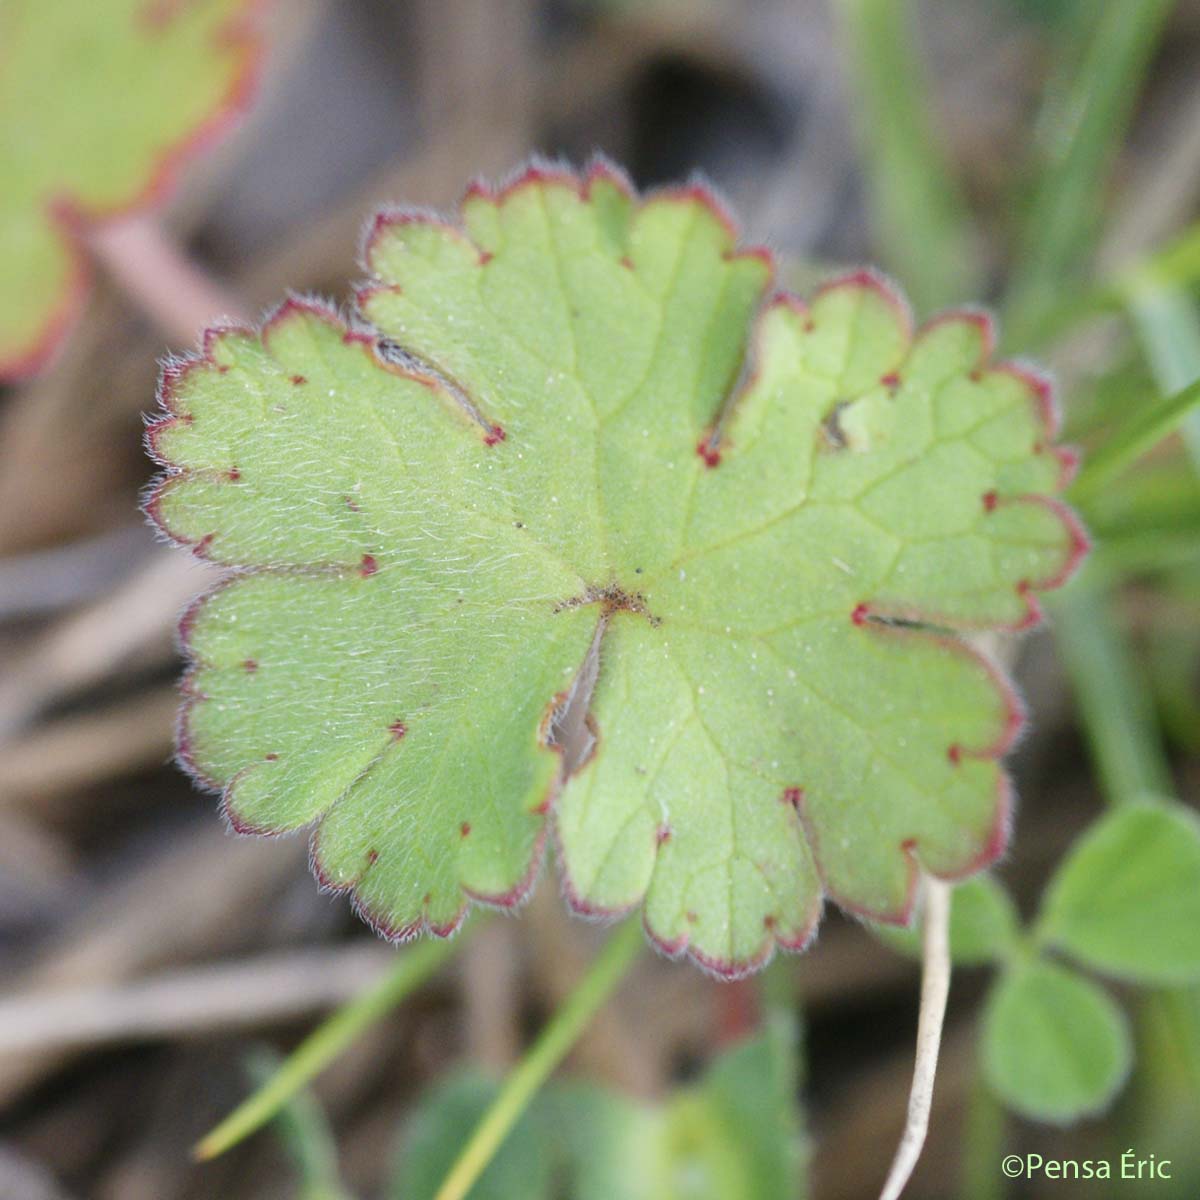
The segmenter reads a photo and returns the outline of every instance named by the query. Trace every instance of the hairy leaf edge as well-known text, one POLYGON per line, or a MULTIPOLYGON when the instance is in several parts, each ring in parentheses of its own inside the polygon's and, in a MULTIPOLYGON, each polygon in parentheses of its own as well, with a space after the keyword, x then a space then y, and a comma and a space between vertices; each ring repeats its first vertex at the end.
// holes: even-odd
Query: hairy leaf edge
MULTIPOLYGON (((147 453, 167 471, 149 488, 142 507, 169 540, 190 547, 197 557, 213 560, 204 541, 180 537, 163 521, 159 506, 164 489, 184 473, 162 455, 157 444, 158 431, 181 418, 174 406, 174 389, 189 370, 211 365, 214 340, 229 332, 260 336, 292 312, 306 312, 341 328, 344 341, 360 343, 382 368, 450 392, 445 381, 415 365, 399 367, 376 352, 379 335, 357 311, 346 321, 327 302, 291 295, 265 318, 258 332, 242 326, 220 326, 204 331, 200 353, 164 363, 158 400, 167 415, 147 424, 147 453)), ((1025 386, 1045 435, 1043 450, 1058 458, 1060 491, 1070 481, 1079 461, 1075 450, 1052 444, 1061 424, 1053 383, 1047 375, 1023 360, 992 362, 997 340, 993 316, 981 308, 961 307, 940 312, 915 329, 910 308, 902 293, 883 274, 867 267, 831 278, 814 291, 813 298, 837 287, 868 287, 876 291, 902 320, 909 352, 916 339, 946 321, 967 321, 979 328, 981 348, 976 370, 1009 373, 1025 386)), ((616 922, 643 906, 642 925, 649 939, 667 958, 689 958, 708 973, 722 979, 739 979, 767 965, 777 948, 802 952, 812 941, 823 914, 823 896, 817 896, 810 919, 793 938, 768 927, 761 948, 745 960, 722 960, 688 945, 686 938, 666 939, 649 926, 643 898, 621 909, 606 909, 590 903, 576 891, 559 850, 560 891, 572 912, 587 919, 616 922)), ((982 665, 995 684, 1006 716, 995 742, 982 748, 952 747, 950 753, 999 761, 1015 743, 1025 723, 1024 705, 1007 675, 983 653, 951 632, 896 626, 894 620, 935 624, 945 619, 927 612, 903 612, 861 605, 851 617, 880 636, 926 636, 982 665)), ((765 300, 754 315, 743 370, 713 424, 712 447, 719 452, 721 428, 757 375, 762 315, 777 304, 807 315, 810 305, 791 292, 771 289, 775 260, 766 247, 736 248, 739 231, 727 208, 705 184, 695 181, 645 194, 640 202, 660 199, 702 203, 728 231, 734 247, 729 257, 758 257, 770 270, 765 300)), ((552 819, 540 831, 525 874, 502 895, 479 895, 463 886, 464 902, 451 924, 432 927, 425 918, 396 927, 368 909, 352 893, 351 902, 359 916, 385 939, 401 943, 426 932, 445 937, 458 930, 472 902, 510 910, 528 899, 544 864, 548 831, 557 845, 557 831, 552 819)), ((240 576, 269 568, 241 568, 225 563, 231 573, 187 608, 180 623, 180 645, 193 667, 185 675, 177 735, 178 764, 202 786, 222 794, 222 813, 234 833, 272 836, 282 832, 249 826, 239 820, 230 799, 237 775, 224 787, 204 774, 195 759, 188 729, 189 709, 201 697, 189 691, 188 678, 198 665, 190 651, 189 630, 207 599, 240 576)), ((497 203, 525 187, 551 182, 570 187, 586 200, 595 180, 610 182, 637 203, 638 196, 623 171, 598 155, 581 175, 561 164, 535 159, 498 185, 472 182, 461 201, 481 197, 497 203)), ((977 628, 1023 631, 1040 623, 1043 611, 1032 593, 1059 587, 1074 574, 1091 545, 1075 512, 1054 496, 1006 496, 1003 502, 1038 502, 1054 511, 1067 531, 1070 548, 1061 569, 1046 579, 1024 581, 1016 587, 1026 610, 1022 618, 1011 624, 980 624, 977 628)), ((801 804, 797 808, 826 895, 851 915, 891 924, 910 924, 921 870, 915 838, 900 846, 909 863, 905 902, 893 912, 870 911, 840 896, 824 881, 817 835, 801 804)), ((980 849, 959 867, 938 874, 949 881, 965 878, 996 862, 1008 844, 1015 798, 1007 772, 997 769, 995 820, 980 849)), ((430 223, 470 241, 461 226, 428 209, 386 207, 365 224, 360 256, 369 271, 374 240, 394 224, 430 223)), ((354 893, 356 881, 334 885, 322 872, 319 859, 319 817, 310 836, 310 865, 323 890, 354 893)), ((564 777, 560 770, 539 810, 551 818, 564 777)), ((358 305, 377 288, 369 283, 355 291, 358 305)), ((954 627, 965 632, 977 627, 955 620, 954 627)))

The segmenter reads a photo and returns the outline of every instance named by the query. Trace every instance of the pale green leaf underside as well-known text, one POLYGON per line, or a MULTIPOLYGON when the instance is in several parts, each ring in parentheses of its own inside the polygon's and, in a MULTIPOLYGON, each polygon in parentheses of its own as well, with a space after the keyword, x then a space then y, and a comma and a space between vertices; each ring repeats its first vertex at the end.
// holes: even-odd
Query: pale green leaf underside
POLYGON ((852 276, 823 290, 808 309, 786 296, 762 307, 771 274, 765 254, 736 252, 724 217, 695 189, 635 201, 612 172, 598 168, 585 181, 533 171, 498 195, 475 189, 463 204, 463 230, 417 214, 383 214, 365 249, 375 282, 359 296, 362 315, 388 342, 347 330, 321 307, 290 301, 261 331, 212 335, 204 359, 168 372, 152 447, 171 470, 149 505, 169 533, 219 562, 246 568, 187 618, 185 633, 195 664, 181 750, 245 829, 286 830, 317 822, 313 852, 321 875, 391 934, 454 928, 469 896, 509 904, 525 894, 552 825, 567 895, 578 910, 611 915, 639 906, 657 943, 725 973, 741 972, 812 933, 823 894, 884 919, 906 918, 916 862, 943 876, 969 872, 1003 848, 1007 794, 997 759, 1016 729, 1016 707, 1002 680, 948 629, 1024 624, 1034 611, 1029 591, 1065 578, 1083 543, 1069 513, 1047 498, 1062 476, 1032 374, 986 365, 988 325, 975 314, 949 314, 911 337, 903 304, 871 275, 852 276), (599 674, 589 706, 596 751, 568 779, 546 733, 599 633, 599 674), (753 328, 754 371, 730 402, 753 328))
POLYGON ((107 216, 149 197, 166 182, 188 140, 211 132, 222 111, 238 104, 256 51, 252 39, 233 22, 246 17, 252 0, 4 0, 0 14, 0 375, 31 370, 52 348, 80 300, 85 271, 62 210, 84 219, 107 216))

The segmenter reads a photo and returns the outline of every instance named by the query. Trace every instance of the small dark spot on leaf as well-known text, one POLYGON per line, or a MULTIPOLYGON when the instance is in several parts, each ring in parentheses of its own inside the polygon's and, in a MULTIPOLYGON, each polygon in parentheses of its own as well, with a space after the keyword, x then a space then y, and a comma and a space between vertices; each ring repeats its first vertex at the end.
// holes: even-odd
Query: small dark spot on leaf
POLYGON ((463 838, 469 836, 472 830, 472 826, 469 822, 463 821, 460 827, 460 833, 463 838))
POLYGON ((947 757, 950 763, 957 766, 961 763, 962 757, 962 748, 956 743, 949 746, 947 752, 947 757))
POLYGON ((891 391, 895 391, 899 387, 901 382, 899 374, 895 372, 889 372, 881 377, 880 382, 881 385, 891 391))
POLYGON ((407 726, 402 720, 398 720, 389 725, 388 729, 394 740, 400 741, 406 734, 408 730, 407 726))
POLYGON ((795 808, 799 809, 804 797, 804 792, 802 788, 793 786, 784 789, 781 799, 785 803, 790 805, 795 808))
POLYGON ((847 439, 841 424, 841 413, 847 406, 845 401, 838 401, 821 423, 821 429, 827 446, 833 449, 844 449, 847 445, 847 439))
POLYGON ((859 603, 853 610, 851 614, 851 619, 854 624, 861 627, 866 624, 869 616, 869 607, 864 603, 859 603))
POLYGON ((714 443, 711 437, 705 437, 700 440, 696 447, 696 453, 704 462, 706 467, 711 469, 717 467, 721 460, 721 454, 719 449, 714 443))
POLYGON ((672 831, 668 825, 660 825, 656 832, 656 845, 661 846, 670 840, 672 835, 672 831))
POLYGON ((373 865, 379 860, 379 852, 374 848, 370 848, 367 853, 367 860, 368 864, 373 865))
POLYGON ((361 576, 368 577, 374 574, 378 571, 378 563, 376 558, 372 555, 368 554, 364 554, 362 558, 358 569, 361 576))
POLYGON ((247 658, 242 662, 243 669, 249 673, 253 673, 258 670, 259 664, 257 660, 253 658, 247 658))
POLYGON ((226 473, 227 479, 231 482, 235 482, 239 481, 241 477, 241 473, 238 467, 234 466, 226 473))
POLYGON ((996 509, 998 502, 998 496, 996 491, 992 490, 983 494, 982 499, 984 510, 990 513, 996 509))
POLYGON ((291 384, 296 385, 302 385, 307 383, 307 378, 303 375, 299 374, 295 374, 290 377, 291 384))
POLYGON ((264 760, 270 762, 275 762, 280 758, 277 752, 269 752, 264 756, 264 760))
POLYGON ((685 915, 688 922, 694 924, 698 919, 697 914, 692 910, 688 910, 685 915))
POLYGON ((356 501, 351 496, 347 496, 344 498, 347 506, 350 510, 357 513, 361 511, 360 507, 356 501))
POLYGON ((507 434, 502 426, 497 424, 491 426, 489 431, 484 438, 484 444, 488 446, 493 446, 506 440, 507 434))

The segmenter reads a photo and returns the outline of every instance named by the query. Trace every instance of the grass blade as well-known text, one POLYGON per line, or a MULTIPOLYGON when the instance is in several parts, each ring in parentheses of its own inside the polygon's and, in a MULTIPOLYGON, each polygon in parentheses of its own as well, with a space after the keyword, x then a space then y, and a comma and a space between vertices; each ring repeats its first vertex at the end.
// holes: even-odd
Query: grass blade
POLYGON ((916 43, 911 5, 905 0, 842 0, 841 4, 858 102, 858 123, 864 147, 867 182, 874 225, 885 262, 904 282, 918 310, 927 311, 978 295, 981 281, 980 263, 965 203, 951 174, 929 111, 928 89, 916 43))
POLYGON ((534 1095, 574 1044, 592 1018, 625 975, 645 943, 642 925, 636 920, 628 920, 613 933, 576 988, 559 1009, 507 1080, 475 1129, 438 1192, 436 1200, 464 1200, 534 1095))
MULTIPOLYGON (((284 1104, 274 1119, 274 1127, 300 1176, 299 1200, 352 1200, 351 1194, 344 1188, 339 1175, 336 1145, 324 1113, 316 1099, 308 1090, 301 1090, 284 1104)), ((265 1084, 280 1067, 282 1061, 275 1053, 263 1047, 255 1051, 249 1058, 247 1069, 254 1084, 265 1084)))
POLYGON ((1086 464, 1070 489, 1072 502, 1084 503, 1114 478, 1176 429, 1200 403, 1200 378, 1178 392, 1137 406, 1134 416, 1088 457, 1086 464))
MULTIPOLYGON (((1131 289, 1126 304, 1159 387, 1165 392, 1177 392, 1200 379, 1200 310, 1190 295, 1178 285, 1164 283, 1156 284, 1152 277, 1146 277, 1140 286, 1131 289)), ((1181 431, 1194 466, 1200 471, 1200 408, 1184 415, 1181 431)))
POLYGON ((429 939, 403 951, 394 969, 377 984, 341 1008, 311 1033, 264 1084, 224 1119, 194 1147, 193 1156, 201 1161, 219 1156, 265 1124, 367 1027, 377 1021, 431 976, 463 943, 466 930, 453 940, 429 939))
POLYGON ((1110 803, 1116 804, 1147 795, 1170 796, 1174 788, 1154 717, 1153 702, 1126 638, 1112 621, 1108 596, 1088 588, 1082 578, 1052 607, 1057 644, 1073 686, 1098 779, 1110 803))
POLYGON ((1075 34, 1088 38, 1075 76, 1062 87, 1051 87, 1039 121, 1046 143, 1009 292, 1006 330, 1013 344, 1026 344, 1036 338, 1038 325, 1054 307, 1071 277, 1077 277, 1091 249, 1102 202, 1105 179, 1126 128, 1148 62, 1174 0, 1141 0, 1137 3, 1082 4, 1074 25, 1075 34))

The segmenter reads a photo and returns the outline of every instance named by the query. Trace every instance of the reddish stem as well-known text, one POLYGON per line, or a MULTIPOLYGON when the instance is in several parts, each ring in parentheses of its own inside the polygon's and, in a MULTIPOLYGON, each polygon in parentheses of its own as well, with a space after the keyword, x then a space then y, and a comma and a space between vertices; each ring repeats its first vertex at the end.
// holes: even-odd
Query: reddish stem
POLYGON ((107 222, 88 230, 85 239, 95 259, 115 283, 169 339, 192 346, 202 330, 221 319, 244 320, 242 301, 226 292, 182 252, 152 216, 138 215, 107 222))

